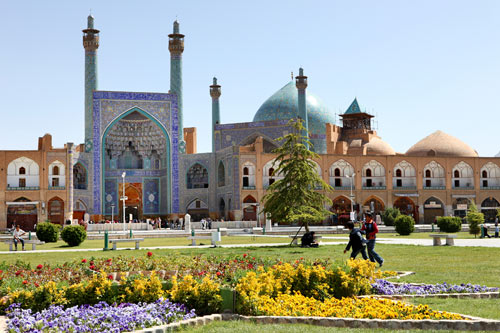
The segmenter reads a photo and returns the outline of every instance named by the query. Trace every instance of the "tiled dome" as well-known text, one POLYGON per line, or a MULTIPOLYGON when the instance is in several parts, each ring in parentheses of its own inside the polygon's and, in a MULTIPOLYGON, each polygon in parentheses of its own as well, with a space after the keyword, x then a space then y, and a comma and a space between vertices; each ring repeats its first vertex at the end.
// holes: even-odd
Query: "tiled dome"
MULTIPOLYGON (((276 120, 288 120, 297 116, 298 112, 298 92, 294 82, 291 81, 275 93, 264 102, 258 110, 253 119, 254 122, 276 120)), ((335 116, 329 111, 324 103, 316 96, 306 91, 306 103, 308 115, 308 123, 309 131, 315 152, 326 153, 326 123, 335 123, 335 116)))
POLYGON ((406 153, 406 155, 415 156, 448 156, 471 157, 477 157, 478 155, 476 151, 460 140, 441 131, 436 131, 418 142, 409 149, 406 153))

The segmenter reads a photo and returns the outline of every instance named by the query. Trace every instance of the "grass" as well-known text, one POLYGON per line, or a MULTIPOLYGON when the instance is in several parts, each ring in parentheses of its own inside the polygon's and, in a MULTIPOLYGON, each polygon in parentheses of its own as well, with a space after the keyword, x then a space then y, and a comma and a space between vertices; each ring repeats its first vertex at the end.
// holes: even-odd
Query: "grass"
POLYGON ((453 234, 457 236, 457 239, 479 239, 479 234, 476 238, 475 236, 466 232, 449 233, 441 232, 435 231, 437 232, 415 232, 409 235, 405 236, 400 235, 397 233, 379 233, 376 238, 390 238, 413 239, 431 239, 429 235, 434 234, 453 234))
MULTIPOLYGON (((254 332, 259 333, 263 332, 284 333, 309 333, 330 332, 353 333, 370 333, 374 332, 385 333, 395 332, 399 333, 412 332, 419 333, 431 331, 419 330, 400 330, 378 329, 338 328, 328 327, 324 327, 302 324, 258 324, 241 321, 226 321, 222 322, 213 322, 204 326, 196 327, 185 327, 181 332, 200 333, 241 333, 254 332)), ((440 330, 439 333, 455 332, 457 331, 440 330)), ((484 331, 476 331, 479 332, 486 332, 484 331)))
POLYGON ((419 299, 417 298, 407 302, 415 304, 419 304, 423 303, 428 304, 431 308, 436 309, 445 310, 449 312, 453 312, 476 317, 486 318, 500 320, 500 298, 490 299, 464 299, 442 298, 444 299, 436 298, 431 298, 419 299))
MULTIPOLYGON (((260 243, 281 243, 285 244, 289 242, 288 238, 270 237, 233 236, 223 236, 221 244, 237 244, 260 243)), ((47 244, 37 246, 37 250, 52 250, 56 249, 60 250, 67 249, 102 249, 104 246, 104 242, 103 238, 98 240, 85 240, 79 247, 68 247, 64 241, 60 240, 55 243, 45 243, 47 244)), ((141 247, 177 246, 187 246, 191 244, 191 240, 188 240, 187 237, 173 237, 171 238, 145 238, 143 242, 140 243, 141 247)), ((9 245, 0 241, 0 251, 9 251, 9 245)), ((131 242, 132 243, 118 243, 118 248, 123 247, 132 247, 136 244, 131 242)), ((197 240, 197 244, 202 244, 209 245, 210 243, 210 239, 205 240, 197 240)), ((26 249, 31 251, 31 245, 26 243, 26 249)), ((22 246, 18 245, 18 249, 20 250, 22 246)))

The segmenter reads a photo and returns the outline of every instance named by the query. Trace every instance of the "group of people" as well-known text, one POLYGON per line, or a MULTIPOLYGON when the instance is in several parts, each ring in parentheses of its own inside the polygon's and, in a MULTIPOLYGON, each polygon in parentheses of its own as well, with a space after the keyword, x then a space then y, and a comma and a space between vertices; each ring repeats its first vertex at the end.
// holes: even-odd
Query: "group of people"
MULTIPOLYGON (((499 222, 497 217, 495 220, 495 225, 494 223, 495 228, 494 230, 495 232, 494 237, 497 238, 499 237, 499 222)), ((484 238, 492 238, 492 236, 488 234, 488 230, 487 226, 483 224, 482 226, 483 228, 483 234, 484 238)))
POLYGON ((365 213, 365 220, 361 228, 362 229, 356 228, 353 221, 347 222, 346 227, 350 230, 348 246, 344 249, 344 253, 352 249, 350 257, 354 259, 360 252, 364 260, 369 259, 373 262, 377 262, 381 268, 385 260, 380 255, 375 252, 376 235, 378 232, 378 227, 376 223, 373 219, 371 213, 365 213), (366 239, 362 236, 366 234, 366 239), (366 250, 368 250, 368 254, 367 256, 366 250))

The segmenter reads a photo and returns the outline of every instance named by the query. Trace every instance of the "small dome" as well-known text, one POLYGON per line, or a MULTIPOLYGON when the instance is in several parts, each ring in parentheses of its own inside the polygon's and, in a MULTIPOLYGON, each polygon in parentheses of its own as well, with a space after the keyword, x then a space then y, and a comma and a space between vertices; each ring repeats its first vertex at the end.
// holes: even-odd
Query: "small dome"
POLYGON ((436 131, 418 142, 409 149, 406 153, 406 155, 415 156, 448 156, 471 157, 477 157, 478 155, 476 151, 460 140, 441 131, 436 131))
MULTIPOLYGON (((294 81, 291 81, 275 93, 264 102, 258 110, 253 119, 253 122, 277 120, 288 120, 296 117, 298 113, 298 92, 294 81)), ((335 124, 335 116, 331 113, 323 102, 318 97, 306 91, 306 103, 308 115, 308 127, 310 135, 313 137, 312 141, 315 152, 326 152, 326 123, 335 124)))
POLYGON ((377 137, 373 137, 365 146, 367 148, 366 153, 368 155, 395 155, 395 152, 391 146, 386 142, 377 137))

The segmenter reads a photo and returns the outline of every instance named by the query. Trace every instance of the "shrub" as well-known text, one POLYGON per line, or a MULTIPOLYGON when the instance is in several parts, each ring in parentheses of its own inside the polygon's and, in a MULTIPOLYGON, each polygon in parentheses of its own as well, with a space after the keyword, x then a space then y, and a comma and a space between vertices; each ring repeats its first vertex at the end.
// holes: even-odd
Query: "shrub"
POLYGON ((480 224, 484 223, 484 214, 479 212, 478 211, 477 206, 473 203, 469 206, 469 210, 467 214, 467 220, 469 224, 469 233, 474 235, 476 237, 480 232, 480 224))
POLYGON ((54 224, 50 222, 42 222, 37 225, 36 229, 36 233, 38 240, 46 242, 46 243, 51 242, 57 242, 59 234, 60 226, 56 224, 54 224))
POLYGON ((415 222, 414 220, 411 216, 403 215, 399 215, 395 220, 395 226, 396 232, 397 232, 401 235, 410 235, 415 230, 414 226, 415 222))
POLYGON ((440 229, 440 231, 445 232, 452 233, 457 232, 461 230, 461 227, 462 221, 460 217, 453 217, 446 216, 442 217, 438 217, 437 222, 437 224, 440 229))
POLYGON ((172 277, 172 288, 168 291, 169 299, 174 302, 183 304, 190 308, 196 309, 196 315, 202 315, 216 313, 220 311, 222 304, 222 298, 220 295, 220 285, 212 280, 208 277, 204 277, 201 283, 197 282, 192 275, 185 275, 182 280, 178 281, 177 276, 172 277))
POLYGON ((401 215, 400 210, 397 208, 388 208, 383 212, 382 217, 382 219, 385 225, 390 226, 394 226, 394 222, 397 217, 401 215))
POLYGON ((85 230, 82 226, 78 225, 72 225, 64 227, 61 233, 61 238, 70 246, 77 246, 81 244, 86 238, 87 235, 85 230))

